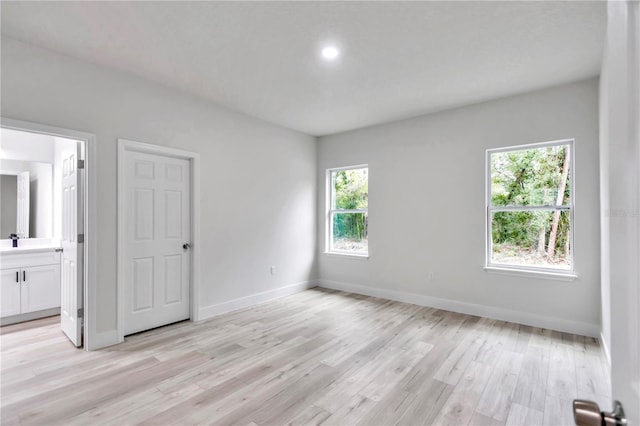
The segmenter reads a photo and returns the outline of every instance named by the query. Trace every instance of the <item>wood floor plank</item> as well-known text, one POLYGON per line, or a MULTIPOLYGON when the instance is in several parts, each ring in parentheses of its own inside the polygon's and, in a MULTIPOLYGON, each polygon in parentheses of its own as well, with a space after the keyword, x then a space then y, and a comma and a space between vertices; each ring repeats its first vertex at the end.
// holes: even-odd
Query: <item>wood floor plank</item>
POLYGON ((400 425, 431 425, 444 403, 449 398, 455 387, 446 383, 434 379, 430 379, 422 382, 420 386, 411 393, 416 395, 412 405, 407 408, 396 423, 400 425))
POLYGON ((549 367, 549 353, 539 346, 530 346, 523 356, 523 362, 514 393, 513 402, 529 408, 543 412, 544 408, 548 375, 549 367))
POLYGON ((42 330, 42 328, 51 325, 59 325, 60 321, 60 317, 57 315, 25 322, 8 325, 0 327, 0 335, 6 336, 11 333, 17 332, 21 332, 25 335, 24 333, 29 330, 42 330))
POLYGON ((289 425, 304 425, 313 426, 322 424, 326 420, 332 415, 325 410, 314 405, 311 405, 297 416, 287 423, 289 425))
POLYGON ((491 417, 488 417, 477 412, 476 412, 468 425, 477 426, 501 426, 506 424, 506 420, 504 421, 497 420, 491 417))
POLYGON ((317 288, 196 323, 185 321, 127 337, 122 344, 91 353, 75 349, 60 331, 58 317, 0 328, 0 424, 5 425, 242 424, 256 426, 291 424, 353 425, 508 424, 571 424, 571 398, 588 396, 600 401, 611 398, 607 392, 597 393, 610 387, 598 340, 591 338, 338 291, 317 288))
MULTIPOLYGON (((605 372, 601 365, 599 357, 580 351, 574 352, 576 373, 577 394, 583 399, 587 396, 592 397, 599 394, 601 397, 610 399, 611 391, 609 383, 605 376, 605 372)), ((605 406, 609 406, 608 402, 605 406)))
POLYGON ((478 403, 482 395, 492 373, 493 368, 486 364, 475 362, 471 362, 465 371, 461 380, 443 405, 434 421, 434 424, 443 425, 465 425, 469 423, 475 412, 478 403))
POLYGON ((455 386, 459 381, 468 365, 474 360, 485 342, 485 334, 480 332, 472 332, 466 334, 466 338, 462 339, 460 344, 456 346, 449 356, 436 372, 433 378, 455 386))
POLYGON ((96 405, 128 393, 134 394, 158 381, 174 376, 179 371, 186 368, 192 368, 202 362, 204 358, 201 354, 191 353, 186 356, 164 363, 155 363, 150 367, 101 379, 96 390, 96 383, 85 383, 76 387, 71 385, 62 392, 57 392, 55 396, 51 395, 49 403, 45 404, 30 401, 30 407, 21 406, 20 420, 24 424, 43 424, 47 422, 54 423, 61 422, 67 417, 80 414, 96 405), (88 392, 87 387, 93 391, 88 392))
MULTIPOLYGON (((310 371, 319 365, 315 357, 320 356, 336 344, 330 336, 321 336, 302 345, 290 348, 282 354, 277 353, 266 359, 261 359, 250 368, 245 368, 228 371, 221 381, 219 377, 211 376, 216 385, 212 387, 209 383, 197 382, 204 391, 181 404, 158 413, 148 421, 155 424, 161 424, 177 422, 186 423, 211 422, 230 414, 235 411, 241 412, 250 411, 253 406, 258 407, 268 399, 290 387, 290 383, 294 383, 310 371)), ((244 420, 248 423, 254 420, 244 420)))
POLYGON ((351 400, 355 396, 359 394, 360 390, 369 384, 375 376, 376 372, 388 370, 389 366, 404 350, 390 346, 379 350, 378 355, 374 357, 368 362, 361 362, 360 367, 344 375, 336 381, 330 391, 318 399, 315 404, 331 413, 335 413, 344 407, 346 402, 351 400))
POLYGON ((387 393, 382 400, 375 404, 371 410, 357 422, 357 425, 367 426, 377 424, 383 425, 394 424, 398 418, 401 418, 414 403, 417 397, 417 395, 401 390, 397 389, 392 393, 387 393))
POLYGON ((428 383, 434 380, 435 373, 439 370, 445 361, 453 351, 455 347, 454 343, 444 340, 442 340, 435 344, 434 348, 429 352, 429 356, 425 357, 421 360, 413 367, 399 384, 400 387, 408 391, 416 393, 423 387, 424 383, 428 383))
POLYGON ((376 404, 377 403, 361 395, 356 394, 349 400, 334 412, 331 416, 327 418, 324 424, 329 425, 350 425, 357 424, 367 413, 371 412, 376 404))
POLYGON ((427 354, 434 346, 420 341, 418 347, 409 351, 405 351, 398 356, 389 364, 377 374, 371 382, 358 393, 374 401, 379 401, 388 393, 392 392, 396 386, 415 364, 427 354))
POLYGON ((551 340, 551 330, 540 328, 534 327, 532 333, 530 340, 530 346, 536 346, 541 348, 544 350, 548 350, 550 346, 551 340))
POLYGON ((571 407, 572 399, 563 398, 551 395, 547 395, 545 399, 545 406, 542 424, 546 425, 569 426, 575 425, 575 421, 573 417, 573 413, 571 407))
POLYGON ((506 421, 522 364, 523 355, 518 353, 505 350, 502 353, 499 362, 495 367, 489 380, 485 388, 476 410, 478 413, 502 422, 506 421))
POLYGON ((568 399, 573 399, 577 398, 576 369, 575 364, 575 352, 567 345, 563 344, 559 344, 551 347, 550 354, 549 370, 547 382, 547 394, 568 399))
POLYGON ((514 403, 511 406, 509 414, 505 424, 508 426, 535 426, 543 424, 543 412, 533 409, 514 403))
POLYGON ((288 385, 275 395, 263 401, 256 401, 248 406, 236 410, 219 420, 219 424, 237 424, 252 421, 258 424, 283 424, 298 416, 304 409, 306 404, 316 399, 318 395, 340 375, 342 371, 337 367, 332 367, 319 363, 315 368, 296 380, 288 380, 288 385))
POLYGON ((499 329, 501 322, 494 320, 483 318, 477 324, 478 330, 483 333, 485 337, 481 344, 480 348, 473 361, 481 362, 490 365, 494 365, 497 361, 502 351, 504 346, 503 342, 496 338, 499 333, 499 329))

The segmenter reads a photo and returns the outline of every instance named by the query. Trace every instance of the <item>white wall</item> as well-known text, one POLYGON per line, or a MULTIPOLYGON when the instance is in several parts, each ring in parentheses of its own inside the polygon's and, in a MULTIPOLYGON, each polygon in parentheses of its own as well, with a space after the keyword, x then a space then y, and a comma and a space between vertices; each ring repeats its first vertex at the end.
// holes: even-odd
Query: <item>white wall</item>
POLYGON ((438 306, 563 330, 595 335, 600 332, 599 208, 598 147, 598 79, 589 80, 403 121, 319 138, 318 181, 323 187, 326 168, 367 163, 369 167, 369 261, 324 255, 325 194, 321 187, 318 198, 319 240, 319 275, 323 285, 438 306), (483 271, 485 251, 485 149, 555 140, 575 137, 575 268, 579 279, 571 282, 493 274, 483 271), (429 271, 434 272, 434 280, 428 281, 429 271))
POLYGON ((97 135, 97 207, 98 253, 97 277, 98 295, 97 328, 99 332, 113 332, 116 327, 116 152, 117 137, 198 152, 201 156, 201 265, 202 283, 200 306, 206 307, 315 278, 316 143, 314 138, 242 115, 193 97, 135 77, 2 37, 2 115, 6 117, 92 133, 97 135), (271 265, 277 265, 277 274, 273 276, 268 272, 271 265))
POLYGON ((47 135, 37 134, 2 128, 0 131, 0 158, 4 159, 51 163, 54 161, 53 152, 54 149, 53 144, 54 137, 47 135))

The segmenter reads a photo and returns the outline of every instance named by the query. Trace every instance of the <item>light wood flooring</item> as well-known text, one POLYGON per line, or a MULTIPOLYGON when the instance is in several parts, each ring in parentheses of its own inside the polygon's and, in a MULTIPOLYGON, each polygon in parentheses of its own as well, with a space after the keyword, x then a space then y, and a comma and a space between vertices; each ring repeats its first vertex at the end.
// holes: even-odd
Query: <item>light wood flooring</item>
POLYGON ((595 399, 603 406, 610 406, 608 381, 597 340, 574 335, 363 296, 318 288, 197 323, 185 322, 127 337, 125 343, 93 353, 74 349, 59 330, 57 318, 1 328, 1 424, 71 425, 76 424, 202 424, 273 425, 296 424, 353 425, 429 424, 482 425, 526 424, 573 425, 571 402, 576 397, 595 399))

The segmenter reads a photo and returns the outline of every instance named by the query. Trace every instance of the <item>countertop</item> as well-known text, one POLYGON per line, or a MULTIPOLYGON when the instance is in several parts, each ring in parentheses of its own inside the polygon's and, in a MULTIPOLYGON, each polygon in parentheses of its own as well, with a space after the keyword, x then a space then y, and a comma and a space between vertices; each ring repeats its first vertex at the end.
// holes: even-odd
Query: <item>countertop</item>
POLYGON ((61 248, 56 246, 40 247, 31 247, 29 246, 21 247, 20 246, 16 248, 12 247, 0 247, 0 254, 3 255, 24 254, 28 253, 32 253, 51 252, 61 248))

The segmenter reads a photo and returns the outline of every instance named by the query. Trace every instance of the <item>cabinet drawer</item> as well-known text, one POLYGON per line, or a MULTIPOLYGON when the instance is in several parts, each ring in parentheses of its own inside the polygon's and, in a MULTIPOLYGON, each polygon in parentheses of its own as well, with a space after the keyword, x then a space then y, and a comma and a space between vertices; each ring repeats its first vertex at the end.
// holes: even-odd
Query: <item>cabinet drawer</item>
POLYGON ((31 266, 60 264, 60 252, 51 251, 49 252, 14 254, 4 254, 0 255, 0 268, 4 269, 17 268, 22 268, 31 266))

